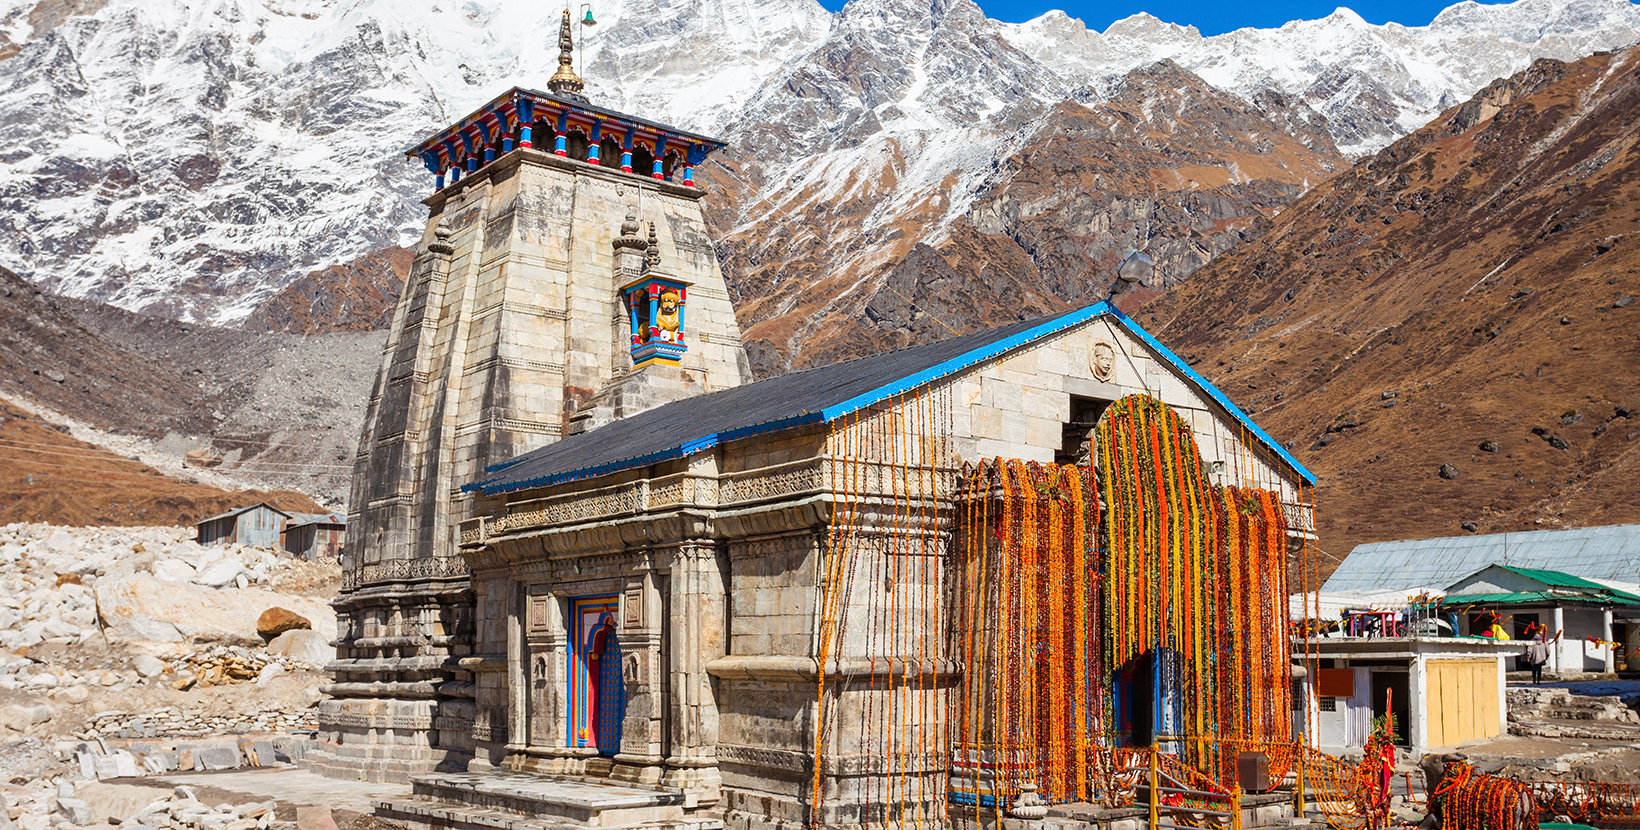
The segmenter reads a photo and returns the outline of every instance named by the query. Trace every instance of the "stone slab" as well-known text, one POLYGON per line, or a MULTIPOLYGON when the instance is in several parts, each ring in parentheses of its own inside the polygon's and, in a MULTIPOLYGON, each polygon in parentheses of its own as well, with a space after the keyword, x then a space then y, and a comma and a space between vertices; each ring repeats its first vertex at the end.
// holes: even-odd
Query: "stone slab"
POLYGON ((195 767, 208 771, 238 769, 240 765, 239 754, 237 750, 224 747, 202 747, 194 751, 195 767))
POLYGON ((493 772, 481 773, 448 773, 417 776, 412 779, 414 791, 418 796, 474 807, 492 808, 525 815, 566 819, 591 827, 611 827, 682 820, 685 797, 681 790, 635 787, 537 775, 493 772))

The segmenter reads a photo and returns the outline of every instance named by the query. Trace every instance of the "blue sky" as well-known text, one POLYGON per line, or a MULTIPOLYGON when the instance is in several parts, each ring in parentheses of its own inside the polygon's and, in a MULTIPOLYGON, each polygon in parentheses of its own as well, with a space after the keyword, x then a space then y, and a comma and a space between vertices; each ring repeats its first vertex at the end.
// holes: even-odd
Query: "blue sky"
MULTIPOLYGON (((1211 0, 1117 0, 1113 2, 1034 0, 976 0, 989 17, 1007 22, 1023 22, 1054 8, 1062 9, 1072 16, 1080 18, 1091 28, 1102 31, 1112 22, 1143 11, 1169 22, 1196 26, 1205 35, 1219 34, 1243 27, 1274 27, 1293 19, 1313 19, 1325 17, 1341 4, 1336 0, 1269 0, 1262 2, 1211 0)), ((1368 21, 1377 24, 1393 21, 1410 26, 1427 25, 1438 12, 1457 0, 1366 0, 1344 4, 1368 21)), ((842 8, 843 0, 820 0, 828 9, 842 8)))

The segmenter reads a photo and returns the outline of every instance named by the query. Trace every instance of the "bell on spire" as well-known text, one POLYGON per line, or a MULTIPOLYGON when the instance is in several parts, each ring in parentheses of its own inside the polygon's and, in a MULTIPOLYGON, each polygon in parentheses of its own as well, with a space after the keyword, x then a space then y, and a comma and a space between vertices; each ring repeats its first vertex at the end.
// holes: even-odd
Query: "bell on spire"
POLYGON ((580 97, 584 86, 584 80, 573 69, 573 58, 574 45, 571 30, 571 12, 567 7, 563 12, 559 36, 560 55, 558 59, 559 67, 549 80, 547 86, 553 92, 569 96, 580 97))

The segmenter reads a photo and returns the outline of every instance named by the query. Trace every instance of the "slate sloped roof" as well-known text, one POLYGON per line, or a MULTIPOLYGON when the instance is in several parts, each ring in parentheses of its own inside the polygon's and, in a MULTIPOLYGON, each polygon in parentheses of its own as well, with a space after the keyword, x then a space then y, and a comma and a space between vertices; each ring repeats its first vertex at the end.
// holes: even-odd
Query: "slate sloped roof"
POLYGON ((1550 570, 1587 580, 1640 581, 1640 524, 1584 528, 1370 543, 1355 547, 1321 589, 1329 593, 1363 592, 1404 589, 1426 585, 1450 585, 1493 564, 1519 569, 1550 570))
POLYGON ((462 488, 491 495, 558 484, 686 456, 738 438, 832 420, 991 359, 1019 347, 1106 314, 1143 341, 1225 409, 1306 481, 1314 483, 1314 476, 1205 379, 1107 301, 1078 310, 785 375, 668 404, 562 440, 486 469, 487 476, 462 488))

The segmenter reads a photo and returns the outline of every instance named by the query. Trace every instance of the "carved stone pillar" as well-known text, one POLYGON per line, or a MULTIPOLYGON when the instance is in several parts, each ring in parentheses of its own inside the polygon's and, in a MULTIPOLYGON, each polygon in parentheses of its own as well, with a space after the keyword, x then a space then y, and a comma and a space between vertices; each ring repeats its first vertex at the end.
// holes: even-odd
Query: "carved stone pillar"
POLYGON ((724 655, 726 559, 716 544, 706 539, 682 543, 672 563, 670 582, 670 595, 671 731, 671 754, 666 760, 665 783, 685 790, 686 808, 707 807, 720 800, 721 780, 717 764, 718 716, 715 682, 705 669, 708 663, 724 655))
POLYGON ((629 582, 622 596, 622 625, 620 636, 627 706, 622 726, 621 751, 615 758, 616 766, 612 777, 637 783, 654 784, 662 779, 665 743, 663 739, 667 704, 665 694, 667 677, 662 660, 666 621, 662 614, 662 598, 657 586, 661 577, 652 571, 645 571, 629 582))

